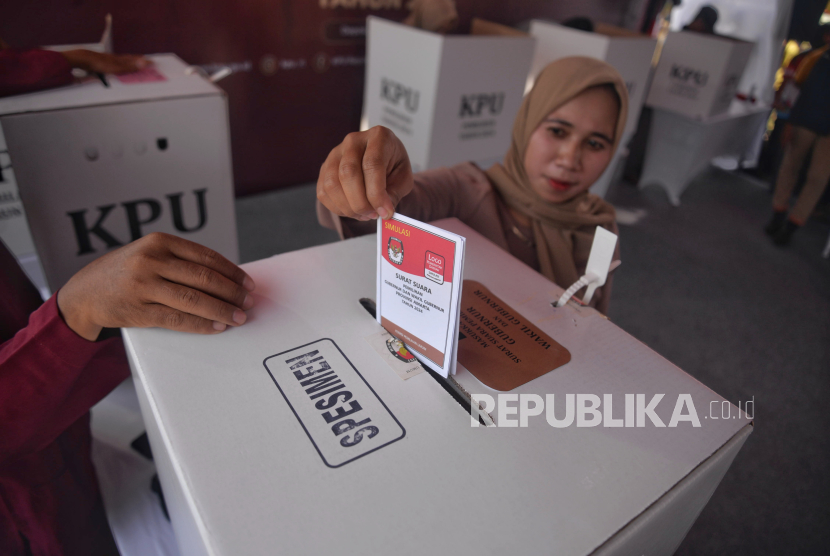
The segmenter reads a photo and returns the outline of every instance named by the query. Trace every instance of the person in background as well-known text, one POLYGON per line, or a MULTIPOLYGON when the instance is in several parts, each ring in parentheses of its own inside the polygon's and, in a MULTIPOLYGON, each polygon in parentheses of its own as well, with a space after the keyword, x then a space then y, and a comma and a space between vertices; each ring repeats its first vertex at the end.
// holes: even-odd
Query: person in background
MULTIPOLYGON (((597 59, 571 56, 551 63, 540 73, 530 93, 524 99, 514 122, 511 146, 502 164, 496 164, 485 172, 472 163, 422 172, 413 176, 405 148, 392 131, 378 126, 365 132, 349 134, 341 144, 333 149, 321 168, 317 186, 318 218, 322 225, 337 230, 343 238, 376 231, 373 219, 390 217, 394 211, 425 222, 454 216, 565 289, 583 276, 597 225, 618 234, 613 206, 587 190, 602 175, 618 145, 625 126, 628 98, 625 82, 613 67, 597 59)), ((607 311, 612 283, 610 277, 590 303, 603 313, 607 311)))
POLYGON ((143 56, 110 54, 81 49, 58 52, 40 49, 14 49, 0 39, 0 97, 15 95, 67 85, 76 80, 71 70, 78 68, 88 73, 115 74, 131 73, 149 66, 153 63, 143 56))
POLYGON ((714 28, 719 16, 717 9, 710 5, 703 5, 700 9, 694 19, 682 29, 700 33, 709 34, 715 34, 714 28))
POLYGON ((594 25, 591 19, 587 17, 581 16, 573 17, 566 20, 561 23, 562 26, 588 32, 594 32, 594 25))
POLYGON ((214 251, 176 236, 154 233, 98 258, 76 274, 45 303, 4 245, 0 242, 0 455, 0 552, 5 556, 117 556, 118 552, 109 529, 91 458, 90 408, 130 375, 122 341, 113 327, 158 327, 203 334, 216 334, 246 322, 245 311, 253 306, 254 282, 244 271, 214 251))
POLYGON ((788 245, 795 231, 806 222, 822 195, 830 177, 830 52, 826 46, 816 50, 802 61, 795 77, 795 82, 800 85, 800 93, 789 115, 790 132, 775 186, 772 205, 774 214, 764 230, 778 246, 788 245), (811 150, 812 155, 805 183, 794 205, 790 208, 790 200, 804 162, 811 150))
POLYGON ((459 20, 454 0, 411 0, 407 7, 411 12, 403 22, 403 24, 429 31, 444 34, 448 34, 455 30, 458 24, 459 20))

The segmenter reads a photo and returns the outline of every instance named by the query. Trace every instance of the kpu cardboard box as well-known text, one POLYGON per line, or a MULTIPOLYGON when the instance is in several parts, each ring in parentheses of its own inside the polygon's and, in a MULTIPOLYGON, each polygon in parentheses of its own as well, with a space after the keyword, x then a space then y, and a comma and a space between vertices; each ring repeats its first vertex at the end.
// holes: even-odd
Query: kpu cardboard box
POLYGON ((405 144, 414 172, 469 161, 501 160, 510 145, 513 121, 520 105, 533 51, 533 39, 529 37, 493 35, 445 36, 370 16, 367 25, 367 56, 362 129, 382 125, 392 130, 405 144))
POLYGON ((54 291, 83 266, 108 251, 154 231, 175 234, 213 248, 231 260, 238 259, 226 97, 222 91, 198 74, 187 72, 187 66, 174 55, 153 56, 154 68, 136 74, 106 77, 108 87, 97 79, 61 88, 0 99, 0 121, 28 223, 49 287, 54 291))
POLYGON ((690 31, 670 32, 665 41, 646 101, 647 105, 672 111, 692 118, 703 119, 719 115, 728 111, 749 58, 754 47, 752 43, 724 36, 703 34, 690 31))
MULTIPOLYGON (((465 279, 479 282, 469 292, 489 289, 489 307, 511 326, 521 318, 538 340, 543 332, 569 353, 569 361, 507 393, 492 390, 461 368, 453 383, 467 395, 491 395, 503 405, 482 415, 511 420, 498 427, 474 426, 469 413, 428 372, 402 380, 368 340, 383 331, 358 300, 375 296, 376 237, 370 236, 281 255, 244 266, 258 285, 246 325, 210 337, 155 329, 128 329, 124 333, 142 412, 182 555, 332 554, 554 554, 558 555, 619 554, 669 555, 674 551, 727 470, 752 427, 738 409, 590 309, 549 306, 563 291, 456 220, 435 223, 467 237, 465 279), (553 395, 558 406, 553 416, 566 420, 567 395, 613 397, 612 420, 601 426, 550 426, 541 412, 519 427, 518 402, 497 394, 553 395), (687 421, 673 423, 677 399, 692 400, 701 426, 687 421), (647 416, 643 425, 617 426, 630 411, 645 416, 647 406, 665 426, 656 426, 647 416), (650 406, 627 405, 626 394, 643 396, 650 406)), ((478 341, 469 334, 458 345, 478 341)))

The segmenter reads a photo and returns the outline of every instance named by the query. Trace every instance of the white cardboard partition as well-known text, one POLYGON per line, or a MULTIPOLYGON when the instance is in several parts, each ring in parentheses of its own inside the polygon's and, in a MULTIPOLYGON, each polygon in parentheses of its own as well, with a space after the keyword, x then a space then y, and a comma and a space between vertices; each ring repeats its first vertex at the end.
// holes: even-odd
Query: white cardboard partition
MULTIPOLYGON (((672 554, 718 484, 752 428, 746 418, 708 419, 710 407, 739 410, 591 309, 550 307, 562 290, 454 219, 436 223, 467 237, 466 278, 477 280, 571 351, 571 362, 515 390, 519 393, 666 394, 655 412, 667 423, 679 393, 692 396, 702 427, 685 422, 674 428, 553 428, 538 416, 525 428, 472 427, 469 414, 427 373, 402 381, 365 339, 381 329, 357 300, 375 295, 375 236, 284 254, 244 266, 257 283, 256 302, 245 325, 211 337, 153 329, 128 329, 124 336, 148 433, 182 554, 459 554, 474 548, 476 554, 672 554), (319 349, 337 377, 363 406, 362 415, 383 430, 348 454, 314 404, 300 388, 290 366, 311 349, 319 349)), ((469 393, 493 393, 462 369, 454 378, 469 393)))
POLYGON ((648 83, 656 43, 656 39, 607 25, 598 25, 595 32, 586 32, 539 20, 532 20, 530 28, 530 32, 537 42, 528 84, 528 89, 540 72, 547 64, 560 58, 571 56, 587 56, 606 61, 618 71, 626 83, 629 94, 629 103, 626 127, 618 148, 607 169, 591 188, 592 193, 604 196, 615 177, 618 165, 626 156, 626 146, 636 130, 648 83))
POLYGON ((706 169, 715 157, 732 156, 741 160, 750 149, 760 130, 769 117, 770 107, 745 103, 735 100, 727 113, 701 120, 688 117, 669 110, 654 108, 652 117, 649 137, 639 184, 640 189, 653 184, 663 187, 671 203, 676 206, 680 206, 680 196, 699 173, 706 169))
POLYGON ((702 34, 690 31, 670 32, 663 46, 646 102, 651 107, 665 109, 692 118, 703 119, 719 115, 728 111, 755 43, 723 36, 702 34))
POLYGON ((444 36, 371 16, 367 23, 367 58, 362 129, 382 125, 391 129, 405 145, 415 172, 471 160, 480 161, 503 157, 510 144, 513 121, 522 99, 525 82, 533 51, 533 39, 529 37, 503 36, 444 36))
MULTIPOLYGON (((30 231, 50 289, 54 291, 86 264, 110 250, 154 231, 172 233, 211 247, 233 261, 238 259, 226 98, 221 90, 197 74, 185 74, 186 65, 173 55, 152 56, 162 80, 128 83, 115 76, 107 76, 109 87, 96 80, 52 90, 0 99, 0 120, 30 231)), ((15 233, 22 234, 19 221, 15 233)))

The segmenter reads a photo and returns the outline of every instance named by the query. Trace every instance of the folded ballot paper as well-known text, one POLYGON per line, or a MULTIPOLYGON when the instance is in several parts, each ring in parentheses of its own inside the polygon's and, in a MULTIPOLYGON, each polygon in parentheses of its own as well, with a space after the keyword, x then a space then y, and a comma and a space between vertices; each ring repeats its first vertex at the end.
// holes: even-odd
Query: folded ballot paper
POLYGON ((377 321, 391 334, 401 341, 423 363, 444 377, 455 373, 459 327, 459 315, 465 247, 465 238, 404 216, 396 214, 387 220, 378 219, 377 321))

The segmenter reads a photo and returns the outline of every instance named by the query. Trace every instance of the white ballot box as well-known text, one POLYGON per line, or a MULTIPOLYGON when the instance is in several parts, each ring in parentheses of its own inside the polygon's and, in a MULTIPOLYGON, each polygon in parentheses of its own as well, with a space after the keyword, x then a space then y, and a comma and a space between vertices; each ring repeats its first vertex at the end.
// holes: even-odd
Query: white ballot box
POLYGON ((670 32, 665 40, 646 100, 648 106, 672 111, 692 118, 703 119, 719 115, 728 111, 755 43, 724 36, 704 34, 690 31, 670 32))
POLYGON ((156 66, 136 74, 105 77, 108 87, 97 79, 61 88, 0 99, 0 120, 16 182, 34 242, 50 290, 55 291, 78 270, 102 254, 149 233, 157 231, 175 234, 213 248, 234 262, 238 259, 227 105, 224 93, 203 77, 187 72, 187 65, 173 55, 152 56, 156 66))
POLYGON ((547 64, 560 58, 571 56, 587 56, 606 61, 618 71, 624 80, 629 93, 629 102, 626 128, 616 152, 607 169, 591 188, 592 193, 604 196, 613 180, 619 163, 626 155, 626 146, 636 130, 647 87, 656 43, 655 38, 597 22, 595 32, 582 31, 538 20, 532 20, 529 33, 536 39, 536 47, 528 83, 528 90, 536 77, 547 64))
MULTIPOLYGON (((467 237, 465 280, 477 281, 501 300, 499 319, 517 319, 557 341, 569 354, 557 368, 506 393, 490 389, 462 368, 453 379, 468 394, 509 395, 496 401, 505 409, 484 414, 518 423, 516 393, 556 396, 556 416, 565 419, 565 396, 614 396, 610 425, 551 427, 542 413, 527 420, 527 426, 474 426, 470 414, 427 372, 402 380, 369 341, 383 330, 358 300, 375 296, 377 252, 375 235, 276 256, 244 266, 256 283, 256 303, 245 325, 210 337, 154 329, 125 329, 124 336, 142 411, 181 553, 190 555, 285 554, 458 554, 473 550, 478 554, 672 554, 724 475, 751 429, 751 423, 729 403, 591 309, 550 307, 562 290, 454 219, 434 223, 467 237), (694 403, 700 424, 672 421, 679 399, 694 403), (646 416, 644 426, 617 426, 630 409, 640 420, 647 408, 666 425, 659 428, 646 416), (626 405, 626 394, 644 396, 643 408, 626 405)), ((459 343, 459 352, 475 338, 467 334, 459 343)))
POLYGON ((677 207, 680 203, 680 196, 699 173, 706 169, 715 157, 732 156, 741 159, 750 149, 769 116, 770 106, 753 105, 734 100, 729 111, 714 117, 701 119, 692 118, 667 110, 654 108, 642 172, 638 184, 641 189, 650 185, 658 185, 664 188, 671 203, 677 207))
POLYGON ((524 86, 533 51, 533 39, 525 36, 441 35, 370 16, 367 25, 367 48, 362 130, 379 124, 390 128, 405 144, 414 172, 463 162, 502 159, 510 144, 513 122, 523 97, 524 86))

